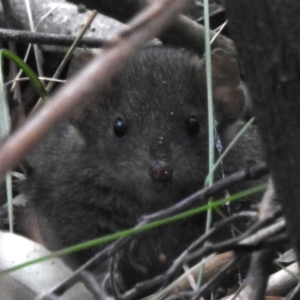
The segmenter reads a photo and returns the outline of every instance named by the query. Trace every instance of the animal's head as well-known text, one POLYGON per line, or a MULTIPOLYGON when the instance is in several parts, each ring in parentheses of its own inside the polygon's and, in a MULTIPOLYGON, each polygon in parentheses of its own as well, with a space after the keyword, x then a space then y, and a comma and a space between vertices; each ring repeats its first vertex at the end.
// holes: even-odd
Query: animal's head
MULTIPOLYGON (((201 187, 207 174, 208 148, 207 110, 205 64, 204 60, 187 51, 160 47, 155 47, 142 50, 122 71, 119 75, 104 88, 97 90, 75 114, 71 122, 78 130, 84 141, 86 146, 84 150, 92 160, 91 164, 101 175, 101 180, 107 182, 107 185, 124 190, 129 194, 136 192, 141 199, 156 198, 168 205, 201 187)), ((212 57, 213 65, 213 82, 215 113, 219 127, 225 128, 231 122, 235 122, 243 108, 244 96, 239 86, 239 78, 236 64, 225 51, 219 49, 214 52, 212 57)), ((84 64, 80 61, 73 65, 73 72, 84 64)), ((84 55, 83 60, 89 60, 88 55, 84 55)))

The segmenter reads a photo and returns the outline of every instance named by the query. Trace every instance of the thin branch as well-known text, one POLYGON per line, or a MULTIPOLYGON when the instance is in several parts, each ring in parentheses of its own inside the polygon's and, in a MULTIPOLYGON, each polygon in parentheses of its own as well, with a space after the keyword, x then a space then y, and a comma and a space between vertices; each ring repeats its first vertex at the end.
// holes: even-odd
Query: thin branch
MULTIPOLYGON (((36 44, 34 44, 33 47, 35 59, 38 75, 40 77, 44 77, 44 72, 42 67, 43 55, 39 48, 38 48, 36 44)), ((26 9, 29 22, 30 31, 33 32, 35 31, 35 27, 32 15, 31 5, 29 0, 24 0, 25 2, 26 9)), ((43 81, 42 83, 44 84, 43 81)))
POLYGON ((268 238, 274 236, 279 233, 279 232, 285 228, 285 221, 282 219, 280 219, 277 223, 273 224, 266 228, 262 229, 258 232, 240 242, 239 244, 243 246, 250 245, 257 245, 265 241, 267 237, 268 238))
POLYGON ((219 280, 221 276, 227 273, 233 265, 237 263, 241 258, 240 256, 237 256, 233 257, 232 261, 230 261, 213 277, 206 283, 201 286, 194 294, 192 298, 192 300, 198 300, 203 293, 205 292, 219 280))
POLYGON ((259 163, 234 173, 219 181, 215 183, 212 187, 206 188, 195 193, 175 205, 168 208, 152 214, 147 216, 143 216, 141 219, 142 222, 151 222, 171 216, 179 213, 196 205, 200 205, 206 203, 203 201, 219 192, 223 191, 224 189, 228 188, 237 183, 247 180, 255 179, 260 178, 268 173, 267 167, 265 163, 259 163))
MULTIPOLYGON (((188 273, 192 278, 196 278, 198 276, 200 267, 205 264, 204 274, 203 281, 209 280, 215 274, 219 271, 220 267, 226 265, 229 260, 232 260, 234 253, 230 251, 231 252, 227 252, 217 255, 212 255, 204 259, 199 263, 188 270, 188 273)), ((187 279, 187 274, 184 273, 167 287, 155 295, 155 299, 158 300, 166 299, 168 297, 174 294, 181 292, 181 293, 190 289, 190 285, 187 279)), ((154 295, 150 295, 143 300, 148 300, 153 299, 154 295)))
MULTIPOLYGON (((20 30, 6 29, 0 28, 0 40, 13 41, 20 43, 27 43, 47 45, 68 46, 72 45, 76 38, 76 36, 65 35, 59 34, 43 33, 39 32, 32 32, 24 30, 20 30)), ((84 47, 95 48, 102 47, 106 41, 98 38, 83 37, 78 43, 77 46, 80 47, 84 47)))
MULTIPOLYGON (((97 11, 93 11, 82 28, 81 29, 73 43, 68 50, 60 64, 56 70, 52 77, 56 80, 60 75, 65 66, 72 56, 73 53, 78 43, 82 38, 83 36, 90 27, 92 23, 97 15, 97 11)), ((30 114, 30 116, 34 114, 43 104, 44 100, 40 97, 38 101, 32 110, 30 114)), ((55 81, 49 81, 46 87, 46 91, 49 93, 52 89, 54 85, 55 81)))
POLYGON ((295 262, 284 269, 281 270, 273 274, 269 277, 269 279, 267 287, 267 295, 278 295, 276 296, 285 295, 293 287, 297 284, 298 280, 298 279, 293 276, 286 271, 287 270, 292 273, 297 274, 299 274, 299 267, 297 262, 295 262))
POLYGON ((94 295, 95 300, 104 300, 106 299, 106 295, 102 290, 99 285, 99 284, 94 276, 90 273, 86 271, 85 271, 81 273, 81 279, 90 292, 94 295))
POLYGON ((300 296, 300 284, 299 281, 297 285, 294 289, 288 296, 286 299, 287 300, 298 300, 300 296))
MULTIPOLYGON (((210 238, 218 233, 219 233, 219 229, 224 228, 224 226, 241 218, 253 218, 257 217, 257 213, 253 212, 241 212, 218 222, 206 233, 194 242, 176 259, 171 267, 165 273, 163 286, 166 286, 172 277, 179 269, 184 262, 187 255, 194 250, 202 245, 210 238)), ((161 299, 166 297, 177 292, 186 290, 189 286, 186 274, 184 274, 164 290, 159 293, 156 297, 157 299, 161 299)), ((214 265, 218 265, 218 266, 222 265, 231 258, 233 257, 233 252, 228 252, 219 255, 214 259, 215 263, 211 260, 207 265, 207 262, 205 263, 204 278, 203 277, 204 282, 210 279, 216 272, 212 271, 214 265), (225 254, 226 260, 224 257, 225 254)), ((194 278, 198 277, 200 265, 204 263, 200 262, 200 263, 194 266, 189 270, 189 274, 194 278)), ((219 271, 219 268, 216 269, 213 271, 219 271)))
MULTIPOLYGON (((230 250, 239 251, 253 251, 263 249, 269 245, 274 243, 270 242, 265 233, 268 232, 272 232, 272 236, 278 234, 282 229, 282 224, 280 220, 275 223, 268 226, 267 224, 273 221, 276 216, 276 215, 270 217, 263 221, 259 221, 253 225, 245 232, 239 236, 233 238, 229 240, 224 241, 213 244, 207 244, 203 247, 186 257, 187 262, 199 259, 204 256, 214 252, 232 251, 230 250), (258 239, 255 237, 261 237, 264 236, 264 240, 258 239)), ((282 241, 276 240, 276 244, 277 243, 282 241)))
MULTIPOLYGON (((203 54, 205 50, 204 41, 204 26, 201 25, 187 17, 181 15, 176 21, 161 34, 158 36, 164 43, 179 46, 194 50, 198 53, 203 54)), ((152 2, 151 0, 122 0, 121 2, 117 0, 100 0, 96 1, 90 0, 85 0, 84 3, 89 9, 95 9, 102 13, 118 20, 122 22, 126 22, 131 19, 134 15, 148 4, 152 2)), ((231 40, 222 35, 218 35, 211 48, 216 48, 220 47, 235 55, 235 48, 231 40)), ((68 0, 71 2, 78 4, 82 2, 81 0, 68 0)), ((215 31, 210 31, 210 38, 212 39, 215 34, 215 31)))

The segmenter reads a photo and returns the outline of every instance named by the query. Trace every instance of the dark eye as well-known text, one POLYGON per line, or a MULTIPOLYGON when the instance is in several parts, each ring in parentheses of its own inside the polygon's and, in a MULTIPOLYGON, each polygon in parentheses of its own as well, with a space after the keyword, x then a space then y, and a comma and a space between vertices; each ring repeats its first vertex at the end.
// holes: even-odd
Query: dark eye
POLYGON ((114 134, 119 137, 121 137, 125 135, 127 133, 128 129, 128 125, 126 121, 123 118, 119 117, 114 121, 114 134))
POLYGON ((191 116, 186 119, 185 123, 188 133, 192 136, 196 135, 199 131, 200 126, 198 120, 195 116, 191 116))

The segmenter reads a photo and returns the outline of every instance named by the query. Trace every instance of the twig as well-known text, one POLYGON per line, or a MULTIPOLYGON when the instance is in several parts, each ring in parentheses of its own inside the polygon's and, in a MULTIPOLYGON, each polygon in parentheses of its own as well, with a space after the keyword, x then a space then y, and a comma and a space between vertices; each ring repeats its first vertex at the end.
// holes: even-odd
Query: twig
POLYGON ((232 261, 228 262, 226 266, 225 266, 212 278, 206 283, 202 285, 194 295, 192 298, 192 300, 198 300, 203 293, 208 290, 211 286, 215 284, 218 279, 224 274, 228 272, 233 265, 239 261, 241 257, 239 256, 235 256, 232 261))
MULTIPOLYGON (((266 294, 269 295, 284 295, 289 291, 290 291, 292 287, 296 285, 298 281, 299 280, 290 274, 284 269, 281 270, 271 275, 268 282, 266 294)), ((296 262, 285 268, 290 272, 295 274, 299 274, 299 267, 297 262, 296 262)))
MULTIPOLYGON (((180 16, 169 28, 162 33, 159 37, 164 43, 192 49, 198 53, 203 54, 205 50, 204 43, 204 26, 201 25, 185 16, 180 16)), ((90 0, 85 0, 85 5, 89 8, 98 10, 98 11, 122 22, 126 22, 132 18, 135 14, 148 4, 152 2, 151 0, 122 0, 121 2, 117 0, 100 0, 96 1, 90 0)), ((219 34, 218 36, 212 45, 212 48, 216 48, 220 47, 235 55, 235 49, 231 40, 219 34)), ((81 0, 68 0, 71 2, 79 4, 81 0)), ((215 31, 210 31, 210 35, 211 39, 215 35, 215 31)))
MULTIPOLYGON (((0 40, 13 41, 20 43, 27 43, 47 45, 68 46, 72 45, 76 38, 75 36, 47 33, 36 32, 32 32, 24 30, 20 30, 6 29, 0 28, 0 40)), ((77 45, 79 47, 86 47, 95 48, 102 47, 107 41, 96 38, 85 37, 80 40, 77 45)))
MULTIPOLYGON (((89 28, 97 15, 97 11, 93 11, 82 28, 81 29, 73 43, 68 50, 60 64, 52 77, 56 80, 60 75, 65 66, 70 59, 72 54, 74 51, 78 43, 89 28)), ((35 106, 32 110, 30 114, 31 115, 33 114, 42 106, 43 102, 44 102, 42 98, 39 98, 39 99, 35 106)), ((46 87, 47 92, 49 93, 53 87, 55 82, 53 81, 49 81, 46 87)))
POLYGON ((266 228, 262 229, 258 232, 240 242, 239 245, 245 246, 250 245, 257 245, 265 241, 266 239, 276 235, 277 234, 282 230, 285 228, 285 221, 282 219, 280 219, 277 223, 273 224, 266 228))
MULTIPOLYGON (((148 290, 151 288, 156 288, 160 286, 164 287, 170 283, 170 282, 177 273, 179 269, 185 261, 188 261, 188 257, 193 251, 201 246, 208 239, 214 234, 218 233, 218 229, 223 228, 227 224, 237 220, 238 219, 248 217, 252 218, 256 214, 251 212, 243 212, 232 216, 217 223, 215 227, 211 229, 205 234, 195 241, 176 259, 172 265, 164 274, 156 276, 156 277, 151 279, 144 282, 139 283, 130 290, 123 295, 123 299, 131 299, 137 297, 140 293, 148 290)), ((212 248, 208 247, 204 247, 199 251, 203 250, 203 252, 208 251, 212 248)), ((196 278, 196 273, 192 275, 196 278)), ((210 253, 206 254, 209 255, 210 253)), ((204 256, 205 254, 201 255, 204 256)))
POLYGON ((256 216, 256 214, 252 212, 241 212, 241 213, 233 215, 232 216, 221 221, 217 223, 217 224, 198 239, 194 242, 176 259, 171 267, 165 274, 164 286, 168 283, 168 279, 170 279, 184 262, 190 253, 191 253, 197 249, 207 241, 211 237, 219 232, 219 229, 223 229, 225 225, 226 225, 235 221, 241 218, 252 218, 256 216))
MULTIPOLYGON (((15 27, 14 20, 14 13, 9 0, 1 0, 2 6, 3 6, 3 10, 5 17, 6 26, 7 28, 11 28, 15 27)), ((22 98, 21 95, 21 89, 19 84, 17 84, 13 92, 13 100, 15 100, 18 105, 19 106, 21 111, 23 112, 22 98)), ((10 79, 15 77, 18 71, 17 72, 17 67, 11 60, 9 66, 10 70, 8 78, 10 81, 10 79)), ((17 52, 15 43, 13 41, 9 41, 8 46, 9 50, 15 53, 17 52)), ((4 29, 2 30, 6 30, 8 29, 4 29)))
MULTIPOLYGON (((41 52, 37 45, 33 45, 33 47, 35 59, 38 75, 40 77, 44 77, 44 74, 42 66, 43 57, 41 52)), ((24 0, 27 12, 28 19, 29 21, 29 25, 31 32, 33 32, 35 31, 35 27, 33 19, 32 14, 31 6, 29 0, 24 0)))
POLYGON ((249 270, 246 281, 246 285, 241 292, 239 298, 247 300, 263 300, 264 298, 268 279, 269 271, 272 261, 272 251, 269 249, 265 249, 259 251, 252 254, 250 267, 249 270))
POLYGON ((183 211, 193 207, 196 205, 200 205, 206 203, 203 201, 210 197, 226 189, 239 182, 246 180, 256 179, 262 177, 268 173, 267 168, 265 163, 260 163, 236 172, 217 182, 211 187, 201 190, 186 198, 182 201, 177 204, 166 209, 141 218, 141 222, 151 222, 177 214, 183 211))
POLYGON ((275 224, 276 225, 272 224, 266 228, 261 228, 269 223, 269 222, 274 221, 275 215, 263 221, 259 221, 253 225, 244 233, 239 236, 232 238, 232 239, 213 244, 207 244, 199 250, 189 255, 186 259, 187 262, 195 260, 214 252, 231 251, 229 250, 242 251, 253 251, 258 250, 264 248, 269 244, 270 244, 268 239, 266 239, 265 232, 272 232, 274 235, 278 233, 278 231, 271 230, 275 227, 280 231, 282 228, 281 220, 275 224), (264 235, 264 240, 260 243, 253 237, 260 236, 264 235), (260 227, 263 234, 260 234, 260 230, 259 232, 260 227), (280 226, 276 226, 279 222, 280 226), (248 241, 245 243, 244 241, 248 241))
POLYGON ((81 279, 90 292, 94 295, 95 299, 96 300, 104 300, 106 299, 106 295, 103 292, 99 285, 99 284, 94 276, 90 273, 86 271, 83 271, 81 274, 81 279))
MULTIPOLYGON (((220 242, 215 244, 207 244, 199 250, 191 254, 191 249, 195 251, 196 245, 199 246, 202 244, 215 232, 215 228, 213 228, 205 235, 201 237, 196 241, 185 251, 177 258, 172 266, 163 275, 159 275, 153 279, 140 283, 138 283, 135 287, 128 291, 123 295, 123 299, 131 299, 135 297, 140 293, 148 290, 162 285, 169 282, 169 281, 176 272, 182 263, 196 260, 200 260, 203 256, 208 255, 212 253, 233 250, 253 251, 268 246, 268 238, 264 244, 257 244, 257 242, 255 239, 250 239, 256 243, 250 245, 249 242, 245 248, 245 244, 238 243, 249 237, 249 235, 254 233, 260 229, 265 233, 266 231, 270 232, 270 229, 261 229, 263 227, 271 223, 277 217, 280 212, 276 210, 273 215, 261 221, 256 223, 251 227, 243 234, 237 237, 224 242, 220 242)), ((242 216, 243 213, 233 216, 225 220, 220 221, 216 227, 221 227, 227 222, 232 221, 237 218, 242 216)), ((257 236, 261 236, 259 233, 253 235, 257 236)), ((269 226, 272 228, 275 226, 273 224, 269 226)), ((244 217, 248 214, 245 211, 244 217)), ((279 229, 281 230, 281 226, 279 229)))
POLYGON ((232 266, 236 263, 237 263, 240 258, 241 257, 232 257, 232 259, 207 282, 200 287, 196 292, 185 292, 177 293, 167 298, 167 300, 184 299, 189 299, 196 300, 200 299, 201 295, 204 293, 219 280, 221 276, 228 272, 232 266))
POLYGON ((300 296, 300 284, 299 281, 297 285, 294 289, 288 296, 286 299, 287 300, 298 300, 300 296))
MULTIPOLYGON (((129 243, 133 240, 133 236, 129 236, 118 240, 101 251, 75 271, 68 277, 63 281, 52 289, 52 290, 47 292, 49 293, 43 297, 45 297, 56 294, 56 295, 60 295, 80 280, 80 274, 89 267, 93 264, 98 262, 98 261, 107 259, 107 258, 112 256, 129 243)), ((43 298, 43 300, 45 300, 48 298, 43 298)))
MULTIPOLYGON (((205 263, 205 267, 203 277, 203 282, 205 282, 211 278, 215 274, 221 269, 219 268, 223 266, 230 260, 232 260, 234 254, 233 255, 233 251, 227 252, 217 255, 212 255, 210 256, 191 268, 188 272, 194 279, 199 273, 199 269, 201 264, 205 263)), ((167 297, 179 292, 183 292, 189 289, 189 284, 187 280, 187 275, 183 274, 177 279, 164 289, 157 294, 155 294, 155 300, 161 300, 167 297)), ((153 299, 153 295, 143 299, 148 300, 153 299)))
MULTIPOLYGON (((265 293, 267 285, 274 250, 271 248, 261 250, 252 254, 250 267, 247 276, 246 280, 246 284, 239 295, 239 299, 259 300, 265 298, 265 293)), ((273 216, 276 211, 277 207, 274 203, 275 195, 273 184, 271 180, 269 180, 268 188, 265 193, 260 206, 260 220, 262 221, 267 219, 273 216)), ((279 231, 285 227, 285 223, 284 220, 280 220, 280 221, 272 225, 267 228, 261 230, 255 234, 250 237, 239 243, 240 245, 247 244, 257 245, 269 237, 273 236, 279 231)))
POLYGON ((116 255, 115 255, 111 258, 110 265, 110 272, 109 270, 110 276, 110 281, 113 294, 114 298, 117 300, 121 299, 120 298, 120 295, 118 287, 116 283, 115 272, 115 265, 116 255))

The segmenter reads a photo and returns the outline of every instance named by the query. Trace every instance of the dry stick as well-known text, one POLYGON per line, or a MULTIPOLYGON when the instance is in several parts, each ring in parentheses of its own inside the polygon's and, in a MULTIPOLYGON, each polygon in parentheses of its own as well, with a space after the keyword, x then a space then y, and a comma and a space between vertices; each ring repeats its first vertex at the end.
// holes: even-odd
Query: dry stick
MULTIPOLYGON (((44 77, 44 72, 42 66, 42 62, 44 58, 40 50, 37 46, 38 45, 33 45, 33 52, 35 57, 35 61, 38 75, 40 77, 44 77)), ((35 27, 32 15, 31 5, 29 0, 24 0, 28 18, 30 30, 33 32, 35 31, 35 27)), ((42 82, 44 86, 44 82, 42 80, 42 82)))
POLYGON ((300 296, 300 284, 299 281, 297 285, 293 290, 286 298, 286 300, 298 300, 300 296))
POLYGON ((214 285, 219 278, 230 270, 231 267, 238 262, 241 258, 241 256, 237 256, 233 257, 232 261, 230 261, 213 277, 207 282, 204 284, 196 291, 191 299, 194 300, 198 300, 208 289, 209 288, 214 285))
MULTIPOLYGON (((265 225, 267 219, 262 221, 261 221, 254 225, 245 233, 239 237, 238 238, 234 238, 230 240, 225 242, 221 242, 214 245, 208 245, 199 250, 197 254, 193 256, 192 259, 201 258, 205 255, 208 255, 214 252, 220 252, 226 250, 244 250, 239 247, 245 244, 241 243, 243 242, 239 242, 239 240, 243 240, 246 236, 255 231, 264 224, 265 225)), ((249 244, 247 245, 253 248, 243 249, 247 251, 258 249, 262 249, 262 247, 269 247, 273 245, 274 244, 269 244, 265 243, 261 245, 257 245, 255 241, 254 240, 254 244, 249 244)), ((201 287, 201 293, 205 292, 206 290, 210 285, 208 284, 203 290, 201 287)), ((178 294, 178 296, 184 296, 186 292, 181 292, 183 293, 178 294)), ((267 223, 275 217, 271 216, 268 219, 267 223)), ((241 299, 251 299, 249 298, 238 298, 241 299)), ((260 230, 265 232, 265 229, 260 230)), ((282 244, 282 241, 280 241, 280 244, 282 244)), ((257 299, 255 298, 250 298, 253 299, 257 299)), ((273 225, 269 226, 272 227, 273 225)), ((234 296, 229 296, 232 297, 234 296)))
POLYGON ((187 1, 174 0, 162 0, 164 1, 155 2, 145 11, 140 14, 130 22, 130 28, 122 32, 120 36, 114 39, 109 47, 99 56, 94 59, 82 72, 72 79, 52 97, 41 110, 9 138, 0 150, 0 177, 4 175, 6 171, 15 166, 38 142, 47 133, 52 129, 56 123, 70 115, 73 109, 85 99, 88 99, 95 89, 105 85, 109 79, 113 77, 136 51, 152 38, 159 33, 162 27, 171 23, 178 11, 185 7, 187 1))
POLYGON ((101 289, 95 277, 90 273, 86 271, 83 271, 81 274, 81 280, 88 289, 93 295, 95 299, 96 300, 104 300, 107 298, 106 295, 101 289))
POLYGON ((204 284, 195 292, 187 292, 175 293, 166 299, 166 300, 187 299, 197 300, 200 299, 201 295, 204 293, 220 279, 224 274, 228 272, 233 265, 238 262, 238 260, 242 257, 239 257, 233 256, 230 261, 225 264, 219 271, 208 281, 204 284))
POLYGON ((273 224, 266 228, 260 230, 260 231, 245 239, 240 243, 241 246, 254 245, 260 244, 262 243, 268 238, 275 235, 276 234, 284 229, 285 229, 285 222, 283 218, 281 218, 274 224, 273 224))
MULTIPOLYGON (((52 77, 55 79, 59 77, 62 71, 69 60, 70 60, 71 56, 80 40, 81 40, 86 32, 90 27, 94 20, 98 14, 98 12, 94 10, 89 16, 86 22, 79 32, 74 41, 68 50, 59 66, 52 77)), ((46 87, 46 89, 48 93, 52 90, 54 83, 53 81, 50 81, 46 87)))
POLYGON ((230 175, 223 179, 218 181, 212 186, 199 191, 188 197, 176 204, 170 207, 160 211, 147 216, 143 216, 140 221, 147 222, 152 222, 156 220, 169 217, 169 216, 177 214, 194 206, 204 204, 206 203, 202 200, 206 200, 218 192, 222 191, 227 188, 237 183, 242 181, 260 178, 268 173, 267 167, 265 163, 260 163, 241 170, 230 175))
MULTIPOLYGON (((203 257, 211 254, 217 252, 219 253, 224 251, 235 250, 253 251, 268 246, 269 240, 268 240, 263 244, 258 244, 256 239, 250 239, 250 241, 253 241, 253 244, 248 243, 246 244, 240 242, 248 238, 249 234, 250 235, 261 236, 259 232, 270 232, 275 235, 281 228, 277 228, 277 231, 271 230, 268 228, 274 228, 273 224, 268 227, 267 229, 263 228, 269 224, 274 221, 274 220, 281 211, 276 211, 273 215, 252 225, 247 231, 239 236, 226 241, 221 242, 214 244, 208 244, 196 251, 190 254, 190 250, 194 248, 195 245, 205 242, 207 236, 211 236, 211 232, 208 232, 205 236, 201 237, 190 246, 187 252, 183 252, 175 261, 173 265, 167 270, 165 274, 159 275, 149 280, 143 282, 136 285, 130 290, 125 293, 122 298, 125 299, 130 299, 134 298, 139 295, 140 292, 149 290, 151 288, 157 287, 161 285, 166 281, 170 280, 176 271, 178 266, 181 262, 188 262, 192 261, 199 260, 203 257), (256 233, 259 229, 260 231, 257 233, 256 233)), ((272 244, 278 244, 278 241, 276 241, 272 244)), ((115 252, 116 249, 112 248, 115 252)), ((264 241, 266 238, 264 236, 264 241)), ((222 224, 222 221, 219 223, 222 224)))
MULTIPOLYGON (((2 5, 5 18, 5 22, 8 29, 9 28, 15 27, 14 13, 9 0, 1 0, 2 5)), ((14 100, 17 100, 18 105, 22 105, 21 90, 19 83, 14 90, 13 96, 14 100)), ((9 79, 14 78, 18 72, 17 70, 17 66, 11 60, 9 65, 10 69, 9 79)), ((9 41, 8 46, 9 50, 15 53, 17 52, 15 43, 13 41, 9 41)))
MULTIPOLYGON (((32 32, 24 30, 20 30, 6 29, 0 28, 0 40, 13 41, 20 43, 27 43, 47 45, 68 46, 72 45, 72 44, 76 38, 75 36, 47 33, 36 32, 32 32)), ((85 47, 96 48, 100 47, 104 45, 106 41, 102 39, 96 38, 85 37, 80 40, 77 45, 79 47, 85 47)))
MULTIPOLYGON (((217 255, 212 255, 206 258, 202 261, 196 265, 192 267, 187 271, 190 276, 194 279, 198 277, 200 267, 205 263, 205 268, 203 276, 203 283, 212 278, 214 274, 216 274, 220 269, 222 267, 228 263, 228 261, 232 260, 234 253, 231 251, 230 251, 217 255)), ((155 300, 162 300, 175 294, 182 293, 191 289, 190 284, 187 279, 187 274, 185 273, 182 275, 168 286, 168 287, 156 294, 155 295, 155 300)), ((154 299, 154 295, 151 295, 142 300, 147 300, 154 299)))
POLYGON ((222 241, 214 244, 208 244, 204 247, 186 257, 186 262, 196 260, 212 252, 217 252, 234 250, 239 251, 253 251, 263 249, 271 244, 277 244, 282 241, 278 239, 276 240, 269 239, 267 233, 271 236, 278 234, 282 229, 281 219, 274 224, 268 225, 275 220, 280 212, 278 210, 274 215, 267 218, 259 221, 251 226, 248 230, 240 235, 229 240, 222 241), (262 241, 261 239, 262 235, 264 237, 262 241))
MULTIPOLYGON (((78 43, 86 32, 94 20, 97 15, 97 11, 93 11, 88 18, 86 22, 76 37, 76 38, 73 43, 68 50, 60 64, 56 70, 53 76, 52 75, 53 79, 57 79, 66 65, 69 60, 70 60, 71 56, 75 49, 78 43)), ((30 114, 30 116, 34 114, 44 103, 44 100, 40 97, 38 101, 32 110, 30 114)), ((47 85, 45 90, 49 93, 52 89, 55 83, 54 81, 50 81, 47 85)))
MULTIPOLYGON (((192 20, 185 16, 180 16, 177 22, 175 23, 166 31, 159 38, 164 42, 172 45, 183 46, 202 54, 205 52, 204 41, 204 27, 192 20)), ((219 47, 225 49, 235 57, 236 53, 233 42, 229 39, 223 35, 219 34, 215 39, 211 46, 213 50, 214 49, 219 47)), ((210 30, 210 40, 215 36, 215 31, 210 30)))
MULTIPOLYGON (((201 246, 210 238, 218 233, 220 229, 224 228, 225 224, 231 223, 241 218, 252 218, 257 215, 256 214, 252 212, 240 212, 242 213, 235 214, 223 220, 222 220, 215 224, 215 226, 208 231, 198 239, 191 244, 174 262, 173 264, 165 274, 165 280, 167 281, 171 279, 171 276, 175 274, 179 268, 186 260, 189 254, 196 250, 201 246)), ((169 282, 164 283, 164 287, 169 282)), ((196 279, 196 273, 195 275, 194 273, 195 277, 196 279)))
MULTIPOLYGON (((208 231, 208 232, 192 243, 185 251, 180 254, 168 270, 163 274, 157 276, 149 280, 136 284, 132 289, 128 291, 123 295, 123 299, 129 299, 136 298, 141 292, 146 291, 150 288, 158 287, 156 285, 157 282, 162 288, 168 285, 177 273, 180 268, 185 262, 189 254, 194 250, 204 244, 207 239, 218 232, 218 229, 222 228, 226 224, 234 221, 242 217, 253 217, 253 212, 246 212, 244 213, 237 214, 227 219, 225 219, 217 223, 217 226, 208 231)), ((199 268, 203 265, 202 261, 197 268, 198 272, 197 274, 194 267, 190 271, 190 275, 193 271, 193 277, 196 278, 199 272, 199 268)), ((155 295, 155 299, 159 299, 171 293, 169 291, 166 295, 165 291, 161 291, 158 295, 155 295)), ((211 250, 210 247, 205 247, 204 245, 202 252, 205 254, 211 250)), ((183 290, 183 288, 179 289, 172 284, 174 292, 177 293, 183 290)), ((207 280, 211 280, 208 277, 207 280)), ((186 276, 183 277, 186 279, 186 276)))
POLYGON ((115 272, 114 273, 115 265, 115 261, 116 255, 112 256, 112 257, 110 261, 109 272, 109 277, 111 282, 110 283, 112 291, 112 293, 115 299, 120 299, 120 293, 118 287, 116 283, 115 272))
MULTIPOLYGON (((252 254, 250 266, 247 276, 246 280, 246 284, 240 293, 239 299, 252 300, 257 300, 264 299, 268 280, 269 273, 272 262, 272 256, 273 252, 272 249, 264 249, 259 251, 252 254)), ((270 179, 268 187, 265 193, 260 206, 259 215, 259 219, 262 221, 273 216, 276 209, 274 203, 275 193, 272 181, 270 179)), ((249 243, 251 244, 256 243, 256 244, 266 239, 266 238, 274 233, 265 229, 260 231, 265 234, 261 234, 254 235, 239 244, 245 244, 249 243)), ((284 222, 283 220, 272 226, 275 231, 281 230, 280 225, 285 226, 284 222)))
MULTIPOLYGON (((248 218, 253 219, 258 216, 256 212, 245 211, 231 216, 225 219, 220 221, 214 225, 211 229, 190 245, 174 262, 170 268, 165 273, 164 285, 166 285, 184 262, 187 255, 191 252, 198 248, 202 245, 210 238, 218 233, 219 229, 223 228, 227 224, 235 221, 241 218, 248 218)), ((169 295, 183 291, 189 288, 189 284, 187 280, 187 275, 183 273, 183 275, 162 291, 157 295, 156 294, 156 299, 160 299, 164 298, 169 295)), ((194 278, 198 277, 201 262, 194 266, 189 270, 189 274, 194 278)), ((214 274, 212 271, 209 275, 207 268, 209 267, 205 263, 204 277, 204 281, 209 280, 214 274)), ((227 261, 232 258, 233 254, 231 251, 231 254, 226 256, 228 259, 227 261)), ((212 268, 213 259, 210 263, 210 268, 212 268)), ((216 262, 220 258, 215 257, 216 262)), ((223 257, 221 261, 224 261, 223 257)))
POLYGON ((137 235, 132 235, 118 240, 107 247, 101 251, 97 254, 91 259, 84 264, 75 271, 67 278, 55 287, 52 290, 48 291, 48 294, 44 296, 43 300, 46 300, 49 295, 54 295, 52 294, 60 295, 66 291, 67 289, 71 287, 80 280, 81 273, 84 271, 93 264, 99 261, 104 261, 115 254, 126 245, 132 241, 136 236, 137 235))
POLYGON ((297 284, 298 280, 293 276, 289 273, 299 274, 299 267, 297 262, 294 263, 279 271, 271 275, 268 282, 266 294, 269 295, 285 295, 297 284), (290 273, 286 272, 289 271, 290 273))
MULTIPOLYGON (((147 216, 143 216, 141 223, 138 224, 136 228, 152 222, 160 220, 167 217, 173 216, 197 204, 200 205, 202 200, 206 200, 210 197, 223 190, 237 180, 246 179, 250 175, 251 178, 256 178, 257 174, 252 172, 247 169, 235 173, 227 178, 223 179, 216 183, 210 188, 204 189, 182 200, 180 203, 176 204, 169 208, 147 216)), ((137 284, 130 290, 125 293, 122 297, 122 299, 130 299, 134 298, 142 292, 162 285, 164 282, 168 282, 172 277, 176 271, 182 260, 182 256, 187 255, 184 251, 166 273, 157 276, 149 280, 137 284)), ((86 264, 89 265, 93 264, 101 258, 102 260, 108 257, 107 251, 109 251, 111 256, 116 253, 125 245, 132 241, 135 237, 125 237, 128 238, 121 247, 117 242, 122 242, 122 239, 109 246, 109 250, 104 248, 103 253, 99 253, 86 264)), ((245 236, 241 236, 240 239, 230 240, 231 243, 225 243, 225 245, 221 245, 221 247, 232 247, 240 240, 246 237, 251 233, 258 230, 262 226, 269 223, 265 221, 263 223, 255 224, 255 226, 248 230, 245 236)), ((210 235, 214 233, 214 229, 194 242, 189 248, 194 250, 195 245, 198 245, 205 241, 210 235)), ((203 252, 201 248, 200 256, 215 250, 210 247, 206 247, 203 252)), ((258 166, 253 166, 258 173, 262 174, 258 166)), ((229 222, 238 217, 236 216, 234 216, 227 221, 229 222)), ((227 219, 222 222, 219 223, 226 224, 227 219)), ((220 247, 216 250, 223 250, 220 247)), ((197 253, 197 259, 200 253, 197 253)), ((242 214, 242 213, 238 216, 239 218, 242 214)), ((246 216, 247 212, 243 215, 246 216)))
MULTIPOLYGON (((195 50, 195 52, 203 54, 205 50, 204 41, 204 26, 184 16, 180 16, 169 28, 162 33, 159 37, 163 42, 171 45, 175 45, 195 50)), ((103 0, 85 0, 84 2, 87 7, 91 9, 95 9, 102 13, 107 15, 120 21, 125 22, 132 18, 135 14, 148 4, 152 2, 152 0, 109 0, 111 1, 103 0)), ((235 55, 235 49, 232 40, 229 39, 219 34, 212 46, 212 48, 220 47, 235 55)), ((68 0, 71 2, 79 4, 82 0, 68 0)), ((215 31, 210 31, 210 35, 211 39, 215 35, 215 31)))

